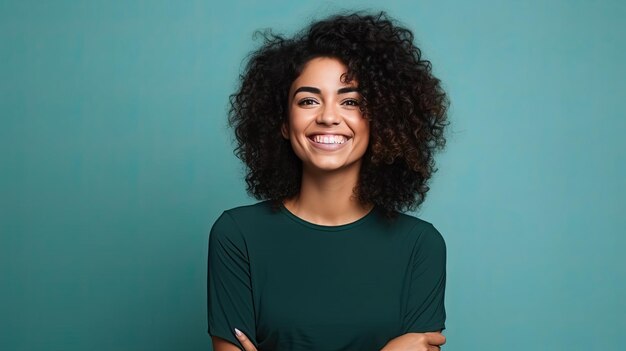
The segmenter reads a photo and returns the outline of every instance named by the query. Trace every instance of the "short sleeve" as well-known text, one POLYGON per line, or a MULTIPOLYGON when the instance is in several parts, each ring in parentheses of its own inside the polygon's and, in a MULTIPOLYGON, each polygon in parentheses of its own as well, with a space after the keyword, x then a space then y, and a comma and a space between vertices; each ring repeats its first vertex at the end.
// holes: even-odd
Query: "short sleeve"
POLYGON ((252 294, 250 270, 250 265, 245 241, 230 214, 224 212, 212 226, 209 237, 208 256, 207 290, 208 312, 208 334, 219 337, 229 341, 234 344, 241 347, 241 345, 234 335, 234 328, 241 330, 256 346, 255 321, 252 294))
POLYGON ((446 279, 446 245, 442 236, 432 224, 428 223, 422 230, 416 242, 411 262, 412 266, 405 318, 404 319, 405 333, 412 332, 431 332, 445 329, 446 313, 444 303, 446 279))

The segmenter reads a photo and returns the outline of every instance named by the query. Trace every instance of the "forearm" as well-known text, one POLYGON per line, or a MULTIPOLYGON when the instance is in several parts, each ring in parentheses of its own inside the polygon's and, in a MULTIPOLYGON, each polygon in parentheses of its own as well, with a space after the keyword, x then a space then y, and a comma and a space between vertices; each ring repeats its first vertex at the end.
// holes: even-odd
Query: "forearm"
POLYGON ((393 351, 416 350, 428 350, 431 346, 439 347, 446 343, 446 338, 441 334, 441 330, 435 332, 417 333, 407 333, 393 339, 386 344, 381 351, 393 351))
POLYGON ((212 346, 214 351, 241 351, 241 348, 224 339, 223 339, 219 337, 213 336, 211 337, 212 341, 212 346))

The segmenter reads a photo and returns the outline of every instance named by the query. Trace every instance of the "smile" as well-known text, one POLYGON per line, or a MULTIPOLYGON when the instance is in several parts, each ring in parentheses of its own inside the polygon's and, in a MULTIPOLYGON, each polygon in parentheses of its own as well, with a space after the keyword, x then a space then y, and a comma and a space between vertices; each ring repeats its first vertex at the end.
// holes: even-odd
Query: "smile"
POLYGON ((348 139, 346 136, 342 135, 323 135, 319 134, 321 135, 313 135, 308 137, 313 141, 317 143, 324 144, 341 144, 345 143, 348 139))
POLYGON ((327 151, 332 151, 337 150, 345 146, 350 138, 343 135, 312 135, 307 137, 307 138, 315 148, 327 151))

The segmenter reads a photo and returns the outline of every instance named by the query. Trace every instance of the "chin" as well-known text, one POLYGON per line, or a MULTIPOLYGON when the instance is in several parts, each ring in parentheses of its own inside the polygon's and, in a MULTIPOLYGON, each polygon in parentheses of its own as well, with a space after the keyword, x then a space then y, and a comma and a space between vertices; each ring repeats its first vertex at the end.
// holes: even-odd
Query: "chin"
POLYGON ((308 166, 311 170, 312 169, 323 171, 333 171, 342 170, 342 169, 346 170, 355 165, 353 164, 340 163, 330 162, 322 162, 318 163, 309 163, 308 166))

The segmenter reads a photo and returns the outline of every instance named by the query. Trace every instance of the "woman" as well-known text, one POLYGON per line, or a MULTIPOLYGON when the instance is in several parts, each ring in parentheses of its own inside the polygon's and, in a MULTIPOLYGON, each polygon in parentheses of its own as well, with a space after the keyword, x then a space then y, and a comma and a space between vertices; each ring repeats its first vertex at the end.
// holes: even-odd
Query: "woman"
POLYGON ((355 13, 335 16, 316 22, 291 39, 266 33, 264 45, 251 55, 238 92, 231 96, 230 122, 238 142, 236 154, 249 167, 246 179, 249 193, 265 201, 224 211, 212 227, 209 239, 208 285, 208 329, 215 351, 242 350, 437 350, 446 340, 440 333, 445 327, 444 305, 446 249, 444 239, 431 223, 400 212, 417 208, 424 201, 430 177, 435 170, 434 153, 445 145, 444 132, 448 102, 437 78, 432 75, 430 62, 423 60, 410 31, 394 23, 384 12, 377 15, 355 13))

